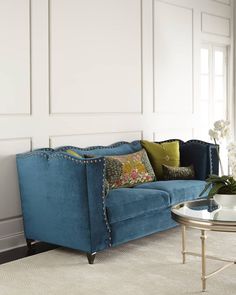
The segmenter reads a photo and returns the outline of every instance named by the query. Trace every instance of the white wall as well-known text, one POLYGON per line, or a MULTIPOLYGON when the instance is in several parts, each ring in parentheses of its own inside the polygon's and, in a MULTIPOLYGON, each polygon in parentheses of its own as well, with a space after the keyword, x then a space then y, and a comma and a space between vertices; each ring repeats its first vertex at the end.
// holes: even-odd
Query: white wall
POLYGON ((14 154, 36 148, 71 144, 81 146, 112 143, 121 140, 129 141, 142 138, 159 140, 172 137, 186 139, 194 138, 196 128, 199 124, 197 110, 199 59, 200 42, 203 40, 232 45, 233 35, 233 0, 172 0, 166 1, 148 0, 0 0, 0 144, 0 251, 24 244, 24 239, 14 154))

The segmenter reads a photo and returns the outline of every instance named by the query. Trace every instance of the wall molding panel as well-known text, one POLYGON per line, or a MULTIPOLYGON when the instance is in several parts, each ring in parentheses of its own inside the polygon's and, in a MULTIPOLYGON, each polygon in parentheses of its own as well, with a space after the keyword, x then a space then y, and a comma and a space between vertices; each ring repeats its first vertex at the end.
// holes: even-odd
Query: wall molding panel
POLYGON ((1 138, 0 141, 0 251, 4 250, 17 246, 22 245, 23 237, 23 226, 21 214, 21 208, 16 167, 15 154, 17 153, 30 151, 32 146, 31 138, 11 138, 5 139, 1 138))
POLYGON ((225 37, 230 37, 231 34, 230 29, 231 25, 230 24, 230 18, 226 18, 221 16, 216 15, 207 13, 206 12, 202 12, 201 17, 201 29, 202 33, 205 33, 217 35, 225 37))
POLYGON ((0 57, 0 79, 1 83, 0 92, 0 101, 1 105, 0 110, 0 116, 11 115, 31 115, 31 0, 2 0, 0 3, 0 34, 1 38, 0 57))
MULTIPOLYGON (((115 142, 142 139, 159 141, 171 137, 187 140, 197 135, 198 117, 196 104, 199 94, 200 45, 203 41, 227 45, 230 51, 229 58, 233 62, 233 17, 234 1, 225 0, 65 0, 0 0, 0 124, 4 128, 0 128, 0 252, 9 249, 24 245, 24 238, 22 216, 15 159, 15 154, 43 147, 69 145, 84 147, 94 145, 108 145, 115 142)), ((231 99, 233 99, 233 82, 234 67, 229 71, 231 91, 231 99)))
POLYGON ((78 146, 83 148, 92 145, 109 145, 109 144, 121 141, 131 141, 143 138, 142 131, 131 131, 129 132, 118 132, 104 133, 86 134, 66 135, 54 136, 50 136, 49 141, 49 145, 52 149, 53 148, 60 146, 67 145, 78 146))
POLYGON ((231 6, 231 0, 213 0, 211 1, 217 2, 224 5, 231 6))
POLYGON ((70 114, 123 113, 142 113, 143 98, 142 91, 142 0, 130 0, 127 4, 126 0, 115 1, 105 0, 96 1, 76 0, 62 0, 58 1, 49 0, 49 72, 50 92, 49 96, 50 114, 70 114), (70 16, 70 22, 67 21, 70 16))
POLYGON ((168 139, 180 139, 184 141, 186 141, 193 138, 194 136, 194 132, 193 128, 160 128, 160 129, 153 132, 153 141, 160 141, 168 139))
POLYGON ((1 194, 0 203, 0 220, 8 219, 17 216, 21 215, 21 208, 19 196, 19 192, 17 174, 16 167, 15 154, 17 153, 26 152, 31 150, 31 138, 18 138, 16 139, 1 139, 0 142, 0 196, 1 194), (7 182, 10 185, 6 185, 7 182))
POLYGON ((193 24, 193 9, 170 3, 156 0, 154 0, 153 10, 153 30, 154 82, 153 113, 170 113, 172 114, 184 112, 191 113, 193 109, 193 24), (166 52, 168 50, 169 58, 165 59, 166 52), (175 27, 175 31, 171 31, 171 27, 175 27), (165 83, 170 83, 171 87, 170 87, 165 83), (175 106, 172 109, 169 105, 175 106), (185 71, 182 73, 184 67, 185 71))

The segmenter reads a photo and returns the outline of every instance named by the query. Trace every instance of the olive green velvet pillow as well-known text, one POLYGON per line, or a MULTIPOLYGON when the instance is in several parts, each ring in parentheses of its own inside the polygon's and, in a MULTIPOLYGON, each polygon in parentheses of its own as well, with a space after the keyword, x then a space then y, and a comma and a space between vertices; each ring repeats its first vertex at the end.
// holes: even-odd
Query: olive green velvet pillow
POLYGON ((156 176, 157 180, 165 178, 163 176, 163 169, 162 164, 170 166, 179 167, 180 165, 180 161, 179 142, 177 141, 160 143, 156 143, 145 140, 141 140, 141 144, 142 146, 146 151, 156 176))
POLYGON ((73 150, 69 149, 65 151, 67 153, 73 156, 80 158, 82 158, 82 156, 73 150))

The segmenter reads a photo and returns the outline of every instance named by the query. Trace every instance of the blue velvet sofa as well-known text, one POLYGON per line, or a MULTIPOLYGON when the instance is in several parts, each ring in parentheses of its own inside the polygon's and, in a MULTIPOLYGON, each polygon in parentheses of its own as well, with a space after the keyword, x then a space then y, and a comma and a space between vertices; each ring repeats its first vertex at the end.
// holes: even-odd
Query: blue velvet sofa
POLYGON ((172 220, 170 210, 171 206, 182 201, 197 198, 204 187, 206 178, 210 173, 218 174, 218 163, 215 145, 196 140, 192 140, 185 143, 179 140, 181 166, 187 166, 193 163, 196 176, 196 180, 183 180, 157 181, 138 185, 132 188, 120 188, 111 190, 107 193, 105 189, 105 160, 103 156, 133 153, 141 149, 140 141, 115 143, 109 146, 103 146, 84 148, 80 148, 68 146, 55 149, 48 148, 38 149, 31 152, 17 155, 17 165, 25 234, 28 247, 31 247, 31 242, 36 240, 80 250, 86 252, 89 263, 93 263, 96 252, 176 226, 176 223, 172 220), (96 155, 96 158, 77 158, 65 152, 68 148, 87 155, 96 155))

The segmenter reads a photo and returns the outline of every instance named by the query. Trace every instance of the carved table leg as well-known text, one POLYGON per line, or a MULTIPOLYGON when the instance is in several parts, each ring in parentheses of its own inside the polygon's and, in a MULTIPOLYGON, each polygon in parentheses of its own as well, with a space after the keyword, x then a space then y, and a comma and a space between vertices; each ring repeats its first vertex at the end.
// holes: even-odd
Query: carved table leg
POLYGON ((186 260, 186 227, 184 224, 182 227, 182 252, 183 264, 185 264, 186 260))
POLYGON ((202 278, 201 276, 202 284, 202 292, 205 292, 206 290, 206 254, 205 241, 207 237, 205 231, 206 230, 201 230, 201 246, 202 252, 201 250, 202 258, 202 278))

